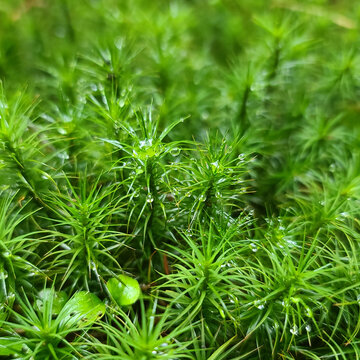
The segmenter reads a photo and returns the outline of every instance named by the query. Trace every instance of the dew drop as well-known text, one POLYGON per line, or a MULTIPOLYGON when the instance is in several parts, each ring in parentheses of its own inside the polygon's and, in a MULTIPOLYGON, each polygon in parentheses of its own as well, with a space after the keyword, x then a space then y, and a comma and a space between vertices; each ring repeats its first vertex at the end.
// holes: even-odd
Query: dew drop
POLYGON ((256 244, 252 243, 251 242, 250 247, 253 252, 257 252, 258 250, 258 248, 256 244))
POLYGON ((308 323, 305 327, 306 331, 309 332, 311 331, 311 327, 308 323))
POLYGON ((298 335, 298 329, 297 325, 295 325, 290 329, 290 333, 294 335, 298 335))
POLYGON ((57 155, 60 159, 64 160, 68 160, 69 159, 69 155, 65 152, 61 152, 57 155))
POLYGON ((147 203, 152 203, 154 200, 153 196, 151 195, 153 194, 148 194, 146 198, 147 203))
POLYGON ((206 199, 206 197, 203 193, 201 196, 200 194, 199 200, 200 202, 204 202, 206 199))
POLYGON ((176 156, 178 156, 180 154, 181 150, 180 148, 175 147, 170 150, 170 154, 175 157, 176 156))
POLYGON ((13 292, 9 293, 7 297, 6 298, 6 299, 8 302, 13 300, 15 297, 15 293, 11 293, 13 292))
POLYGON ((254 303, 254 305, 257 309, 262 310, 265 308, 265 304, 266 302, 267 301, 263 302, 260 300, 256 300, 254 303))
POLYGON ((246 154, 242 153, 238 155, 239 164, 243 163, 245 160, 245 155, 246 154))
POLYGON ((123 162, 119 164, 117 168, 120 169, 125 168, 127 166, 127 162, 123 162))

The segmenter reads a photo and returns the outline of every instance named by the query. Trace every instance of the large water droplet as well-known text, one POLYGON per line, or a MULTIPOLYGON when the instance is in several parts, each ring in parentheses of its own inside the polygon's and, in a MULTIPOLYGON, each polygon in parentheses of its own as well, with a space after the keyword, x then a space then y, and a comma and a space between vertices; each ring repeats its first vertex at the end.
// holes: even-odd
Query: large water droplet
POLYGON ((175 147, 170 150, 170 154, 173 156, 178 156, 180 154, 181 150, 180 148, 175 147))
POLYGON ((147 203, 151 203, 155 200, 154 199, 151 193, 147 195, 146 199, 147 203))
POLYGON ((203 193, 201 196, 200 194, 199 200, 200 202, 204 202, 206 199, 206 197, 203 193))

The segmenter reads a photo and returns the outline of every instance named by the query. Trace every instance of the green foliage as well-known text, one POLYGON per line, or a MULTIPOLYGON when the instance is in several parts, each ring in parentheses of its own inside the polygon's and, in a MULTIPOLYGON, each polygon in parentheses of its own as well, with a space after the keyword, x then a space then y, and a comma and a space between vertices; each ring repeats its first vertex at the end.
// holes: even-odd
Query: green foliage
POLYGON ((0 358, 29 359, 183 359, 206 360, 305 359, 360 359, 360 299, 360 148, 359 103, 360 79, 359 28, 360 4, 355 1, 335 0, 273 1, 257 0, 129 1, 101 0, 17 0, 0 2, 0 227, 0 358))

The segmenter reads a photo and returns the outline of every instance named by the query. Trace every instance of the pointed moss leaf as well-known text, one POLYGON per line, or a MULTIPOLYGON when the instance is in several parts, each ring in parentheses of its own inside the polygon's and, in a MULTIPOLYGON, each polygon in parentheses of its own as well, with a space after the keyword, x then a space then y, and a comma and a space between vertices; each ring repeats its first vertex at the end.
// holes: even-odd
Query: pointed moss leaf
POLYGON ((61 310, 67 302, 68 298, 67 294, 63 291, 54 291, 51 289, 47 288, 42 290, 38 293, 38 298, 36 301, 36 305, 37 309, 43 312, 46 305, 46 303, 50 302, 52 296, 52 314, 57 315, 61 310))
POLYGON ((139 284, 136 279, 134 279, 125 275, 119 275, 118 278, 112 278, 108 280, 107 287, 112 297, 118 305, 122 306, 126 306, 131 305, 137 301, 140 295, 140 288, 139 284))
POLYGON ((59 315, 60 321, 60 326, 68 327, 80 327, 90 325, 103 316, 105 312, 105 304, 95 295, 89 292, 83 291, 79 291, 68 301, 62 310, 59 315))

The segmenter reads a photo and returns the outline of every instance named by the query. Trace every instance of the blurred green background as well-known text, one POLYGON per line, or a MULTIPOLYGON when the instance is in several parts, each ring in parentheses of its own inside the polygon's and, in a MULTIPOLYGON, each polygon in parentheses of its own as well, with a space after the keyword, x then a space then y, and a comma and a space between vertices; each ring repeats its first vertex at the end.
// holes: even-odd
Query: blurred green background
POLYGON ((59 0, 3 0, 0 5, 0 76, 9 92, 27 84, 29 91, 46 101, 50 100, 63 107, 67 103, 76 103, 95 90, 99 83, 116 83, 119 91, 125 93, 131 87, 131 103, 137 105, 153 103, 163 117, 170 121, 179 116, 191 114, 193 131, 200 130, 201 126, 228 126, 241 107, 242 94, 249 67, 256 76, 253 101, 262 96, 259 91, 263 85, 260 78, 274 61, 274 42, 281 49, 279 58, 278 81, 282 83, 286 82, 302 88, 304 94, 330 85, 331 79, 327 79, 327 71, 343 66, 344 59, 339 54, 344 56, 358 47, 358 28, 360 16, 360 3, 356 1, 278 1, 256 0, 171 1, 59 0))

